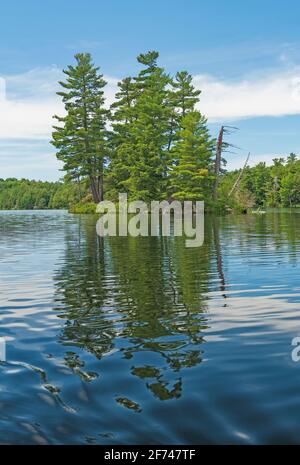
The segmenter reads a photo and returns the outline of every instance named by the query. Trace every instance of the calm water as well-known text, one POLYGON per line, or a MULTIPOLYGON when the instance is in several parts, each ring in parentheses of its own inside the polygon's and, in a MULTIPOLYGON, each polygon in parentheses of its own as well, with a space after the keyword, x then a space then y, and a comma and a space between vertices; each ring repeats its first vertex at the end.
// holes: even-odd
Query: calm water
POLYGON ((73 216, 63 212, 0 212, 0 335, 7 339, 7 363, 0 363, 0 442, 23 444, 123 444, 300 443, 299 423, 300 413, 300 364, 291 360, 291 339, 300 335, 300 213, 280 212, 257 216, 206 218, 205 245, 197 249, 185 249, 183 238, 98 238, 95 231, 95 218, 88 216, 73 216))

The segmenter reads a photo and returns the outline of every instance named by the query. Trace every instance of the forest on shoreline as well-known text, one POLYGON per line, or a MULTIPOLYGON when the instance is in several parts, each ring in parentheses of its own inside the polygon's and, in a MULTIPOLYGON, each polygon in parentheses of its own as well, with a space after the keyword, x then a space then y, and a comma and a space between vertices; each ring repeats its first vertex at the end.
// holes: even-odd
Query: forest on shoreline
POLYGON ((225 155, 232 146, 225 138, 236 128, 221 126, 217 139, 213 138, 208 130, 206 117, 199 111, 201 90, 194 88, 192 75, 185 70, 179 71, 172 76, 157 64, 159 54, 155 50, 137 56, 138 63, 142 68, 136 76, 127 76, 119 82, 113 103, 108 108, 105 104, 105 79, 93 62, 90 54, 82 53, 75 55, 75 63, 62 70, 67 80, 58 82, 62 89, 57 94, 62 100, 65 110, 64 116, 53 115, 57 123, 53 127, 51 144, 56 148, 56 156, 63 164, 64 178, 58 182, 49 182, 9 179, 0 179, 0 209, 67 209, 76 213, 94 212, 97 203, 105 199, 117 201, 119 193, 127 193, 129 200, 141 200, 149 203, 153 200, 205 201, 206 211, 229 212, 243 212, 256 207, 291 207, 300 205, 300 161, 293 152, 285 159, 276 157, 270 166, 260 163, 253 167, 248 167, 248 158, 241 170, 227 171, 225 155))
MULTIPOLYGON (((262 162, 252 167, 247 166, 243 169, 225 172, 221 175, 218 190, 218 212, 230 211, 243 212, 248 209, 262 207, 300 207, 300 160, 292 153, 286 158, 274 158, 273 163, 269 166, 262 162), (238 180, 238 185, 231 196, 230 193, 238 180)), ((11 178, 6 180, 0 179, 0 209, 5 210, 52 209, 66 209, 77 212, 93 212, 95 205, 92 200, 88 182, 82 180, 80 183, 72 181, 46 182, 23 179, 19 180, 11 178)))
POLYGON ((43 209, 68 209, 79 201, 80 196, 78 190, 78 186, 73 183, 61 182, 46 182, 23 179, 19 180, 12 178, 4 180, 0 178, 0 210, 20 210, 43 209))

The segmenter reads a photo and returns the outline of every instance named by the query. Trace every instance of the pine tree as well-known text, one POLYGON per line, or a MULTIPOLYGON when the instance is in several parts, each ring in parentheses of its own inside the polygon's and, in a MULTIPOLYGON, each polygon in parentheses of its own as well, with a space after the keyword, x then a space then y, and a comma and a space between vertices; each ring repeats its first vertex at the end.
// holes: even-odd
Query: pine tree
POLYGON ((133 122, 134 116, 134 105, 137 94, 137 90, 134 82, 132 77, 125 77, 122 81, 118 83, 119 90, 115 96, 116 101, 111 105, 111 109, 113 113, 112 117, 115 139, 115 144, 119 145, 127 136, 128 134, 128 125, 133 122))
POLYGON ((153 199, 159 199, 165 196, 168 161, 167 147, 170 112, 170 108, 167 104, 168 100, 168 92, 167 87, 170 81, 163 69, 157 66, 158 53, 153 50, 147 53, 139 55, 137 59, 144 67, 132 83, 130 90, 132 99, 130 109, 124 100, 118 100, 122 103, 115 115, 120 125, 115 126, 118 134, 126 137, 121 138, 114 155, 115 159, 112 165, 114 172, 121 176, 121 185, 131 198, 149 201, 153 199))
POLYGON ((198 111, 191 111, 182 118, 181 124, 182 128, 179 132, 177 141, 172 149, 172 154, 174 158, 174 163, 170 173, 170 191, 173 198, 180 201, 189 200, 202 200, 208 198, 212 188, 212 160, 214 143, 209 134, 206 124, 206 120, 198 111))
POLYGON ((173 95, 172 97, 174 106, 178 109, 180 116, 184 117, 188 112, 195 110, 195 106, 199 101, 200 90, 196 90, 192 83, 193 78, 191 74, 186 71, 181 71, 176 73, 175 78, 172 84, 173 90, 173 95))
POLYGON ((73 177, 88 179, 94 202, 99 203, 103 198, 103 173, 107 155, 107 137, 106 124, 107 112, 104 108, 104 94, 103 89, 106 84, 102 74, 99 74, 99 70, 92 62, 90 54, 75 54, 76 66, 70 66, 63 72, 67 75, 66 82, 59 82, 64 90, 57 93, 61 97, 65 106, 66 116, 62 117, 54 116, 61 125, 55 126, 52 136, 52 144, 58 149, 56 157, 64 163, 64 170, 73 177))
POLYGON ((110 138, 111 156, 111 161, 108 170, 108 181, 110 188, 110 197, 117 197, 118 192, 128 192, 127 186, 122 184, 130 177, 130 162, 129 160, 127 146, 130 140, 130 128, 136 115, 134 115, 135 109, 134 107, 137 94, 137 89, 132 77, 127 77, 118 83, 119 90, 115 96, 115 101, 111 106, 111 114, 113 131, 110 138))
POLYGON ((181 71, 176 73, 175 77, 171 83, 171 89, 169 93, 169 104, 172 109, 169 129, 168 150, 170 150, 175 140, 176 142, 176 136, 180 128, 181 119, 190 111, 195 111, 195 106, 199 101, 200 90, 196 90, 192 83, 192 76, 186 71, 181 71))

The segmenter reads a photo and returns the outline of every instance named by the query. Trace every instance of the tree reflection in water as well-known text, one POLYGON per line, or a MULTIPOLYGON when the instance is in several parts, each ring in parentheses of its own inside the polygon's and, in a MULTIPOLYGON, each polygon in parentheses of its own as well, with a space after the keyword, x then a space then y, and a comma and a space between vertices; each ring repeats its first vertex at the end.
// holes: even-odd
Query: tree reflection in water
MULTIPOLYGON (((66 248, 63 264, 57 273, 55 279, 56 291, 55 308, 59 316, 66 320, 63 330, 59 337, 60 342, 67 347, 64 358, 64 364, 84 381, 92 381, 99 373, 85 371, 85 363, 81 358, 77 349, 83 349, 99 359, 115 350, 121 351, 125 359, 132 360, 131 375, 145 381, 145 386, 160 400, 180 398, 183 387, 182 370, 197 366, 202 359, 203 330, 207 327, 206 314, 206 296, 208 289, 209 261, 211 234, 207 235, 205 243, 202 247, 189 249, 185 247, 185 238, 140 237, 136 238, 130 237, 98 238, 95 226, 96 218, 92 216, 83 216, 78 218, 78 225, 70 227, 65 238, 66 248)), ((206 231, 211 231, 210 224, 206 231)))

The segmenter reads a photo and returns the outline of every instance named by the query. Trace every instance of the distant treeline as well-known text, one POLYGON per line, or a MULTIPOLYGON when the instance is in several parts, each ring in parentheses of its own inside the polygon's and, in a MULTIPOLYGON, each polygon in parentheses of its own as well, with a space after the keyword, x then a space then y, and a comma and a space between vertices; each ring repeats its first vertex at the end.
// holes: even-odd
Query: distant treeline
POLYGON ((79 201, 83 194, 82 187, 75 183, 57 182, 50 182, 32 181, 24 179, 20 180, 11 178, 6 180, 0 179, 0 209, 7 210, 18 209, 22 210, 29 209, 66 209, 79 201))
MULTIPOLYGON (((289 207, 300 206, 300 161, 295 154, 291 153, 287 158, 274 158, 272 165, 268 166, 264 163, 259 163, 253 167, 246 167, 241 175, 241 170, 222 172, 218 192, 218 210, 222 211, 230 209, 237 211, 242 211, 254 207, 289 207)), ((47 182, 11 179, 0 179, 0 209, 70 209, 77 212, 93 212, 92 196, 87 182, 64 181, 58 182, 47 182)), ((105 197, 110 198, 109 190, 105 197)))
POLYGON ((253 167, 247 167, 244 171, 236 190, 233 195, 229 195, 235 182, 239 179, 240 171, 228 172, 222 176, 219 192, 220 199, 221 199, 232 207, 248 208, 253 206, 276 207, 282 206, 285 207, 300 206, 300 161, 293 152, 286 158, 274 158, 272 165, 268 166, 263 162, 259 163, 253 167))

